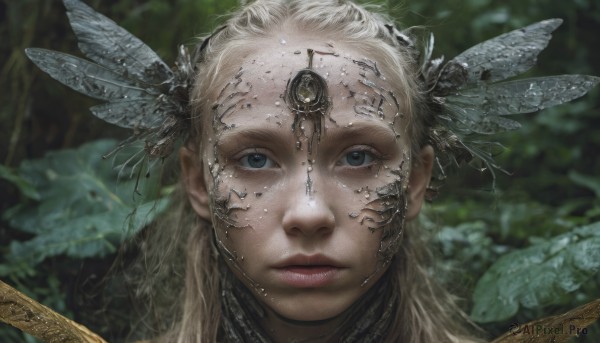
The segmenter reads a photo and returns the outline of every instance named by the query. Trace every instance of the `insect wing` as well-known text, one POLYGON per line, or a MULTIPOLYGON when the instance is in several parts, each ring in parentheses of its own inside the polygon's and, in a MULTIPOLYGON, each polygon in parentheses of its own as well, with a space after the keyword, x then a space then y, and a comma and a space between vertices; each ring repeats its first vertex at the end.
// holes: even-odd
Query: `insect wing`
POLYGON ((459 107, 481 111, 481 116, 486 117, 498 115, 506 115, 533 112, 564 103, 585 95, 588 91, 597 85, 600 81, 599 77, 583 75, 561 75, 555 76, 526 79, 504 82, 461 90, 455 95, 447 97, 447 101, 459 107))
POLYGON ((28 57, 41 69, 53 78, 76 91, 97 99, 104 100, 114 100, 121 99, 150 97, 146 90, 142 89, 131 83, 131 81, 108 69, 96 64, 80 58, 67 54, 49 50, 37 48, 29 48, 25 50, 28 57))
POLYGON ((72 27, 79 41, 79 48, 87 57, 101 65, 113 70, 119 74, 127 75, 148 84, 158 85, 172 80, 173 74, 170 68, 160 59, 156 53, 140 40, 108 18, 78 0, 63 0, 72 27))
POLYGON ((463 136, 474 134, 483 134, 485 135, 514 130, 522 127, 517 121, 496 115, 487 115, 481 111, 479 107, 473 106, 469 106, 447 103, 445 110, 445 115, 441 115, 440 119, 446 121, 446 126, 454 132, 463 136))
POLYGON ((95 116, 102 119, 107 122, 124 128, 147 129, 151 129, 158 128, 162 124, 166 117, 161 110, 161 105, 158 99, 153 100, 147 99, 136 99, 127 101, 111 102, 91 107, 90 109, 95 116))
POLYGON ((450 61, 465 66, 468 72, 467 83, 491 82, 503 80, 520 74, 530 69, 536 63, 538 54, 547 46, 553 31, 562 23, 562 19, 548 19, 501 35, 473 46, 450 61))

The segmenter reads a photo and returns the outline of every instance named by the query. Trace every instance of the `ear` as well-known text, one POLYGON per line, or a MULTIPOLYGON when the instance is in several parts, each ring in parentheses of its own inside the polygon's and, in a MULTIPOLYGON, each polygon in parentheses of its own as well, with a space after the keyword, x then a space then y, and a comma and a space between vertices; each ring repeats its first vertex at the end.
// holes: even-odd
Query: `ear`
POLYGON ((420 163, 413 165, 411 171, 409 181, 408 210, 406 216, 407 221, 415 218, 420 212, 431 177, 434 158, 434 150, 429 144, 428 146, 423 147, 420 153, 420 163))
POLYGON ((197 152, 191 149, 187 146, 182 146, 179 151, 180 164, 182 173, 183 180, 190 203, 197 214, 202 218, 210 222, 211 220, 211 215, 209 204, 209 198, 203 171, 202 161, 200 159, 197 152))

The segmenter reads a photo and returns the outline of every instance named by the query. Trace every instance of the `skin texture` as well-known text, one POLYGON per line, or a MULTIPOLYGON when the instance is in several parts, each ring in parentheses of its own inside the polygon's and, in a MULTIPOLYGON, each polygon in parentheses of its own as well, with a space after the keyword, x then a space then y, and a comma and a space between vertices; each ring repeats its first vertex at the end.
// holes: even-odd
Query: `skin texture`
POLYGON ((183 147, 180 153, 183 175, 192 205, 200 217, 213 222, 218 246, 231 270, 254 294, 267 310, 264 326, 273 337, 303 337, 309 324, 315 335, 324 332, 383 275, 394 252, 401 240, 401 229, 405 220, 412 220, 419 212, 431 170, 432 152, 429 146, 421 152, 423 163, 415 167, 410 159, 409 140, 398 118, 401 111, 401 99, 397 99, 373 62, 351 47, 334 46, 330 42, 289 34, 284 45, 277 39, 260 42, 261 49, 242 58, 241 67, 226 84, 215 87, 214 101, 210 108, 212 115, 205 128, 200 151, 195 147, 183 147), (285 101, 286 87, 299 71, 308 68, 308 48, 315 50, 311 69, 326 81, 330 109, 299 116, 285 101), (299 264, 309 264, 301 268, 324 268, 328 277, 307 280, 293 269, 299 264), (319 116, 319 126, 315 125, 315 116, 319 116))

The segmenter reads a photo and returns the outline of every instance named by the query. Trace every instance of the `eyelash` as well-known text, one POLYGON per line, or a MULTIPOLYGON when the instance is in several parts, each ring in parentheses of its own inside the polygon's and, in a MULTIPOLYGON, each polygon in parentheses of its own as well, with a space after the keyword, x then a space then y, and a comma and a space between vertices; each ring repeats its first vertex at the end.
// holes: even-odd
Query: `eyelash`
POLYGON ((243 156, 239 160, 242 167, 249 169, 265 169, 274 167, 277 164, 273 160, 266 155, 261 153, 255 152, 257 153, 250 153, 243 156), (261 164, 259 163, 263 162, 263 164, 257 167, 252 165, 252 163, 256 163, 261 164), (256 158, 260 158, 263 157, 265 161, 261 160, 257 161, 256 158), (256 160, 251 160, 252 157, 256 160))
POLYGON ((273 168, 279 165, 267 154, 257 149, 253 149, 255 150, 249 152, 247 151, 243 153, 236 158, 235 159, 240 167, 247 170, 257 170, 273 168), (261 161, 253 161, 250 159, 254 157, 260 157, 264 158, 264 164, 258 167, 252 165, 253 162, 257 162, 260 164, 261 161))
MULTIPOLYGON (((366 146, 357 146, 346 150, 336 162, 336 166, 354 169, 368 168, 381 162, 384 158, 373 148, 366 146), (352 165, 348 160, 349 156, 354 153, 365 153, 361 156, 358 156, 363 158, 358 165, 352 165)), ((269 155, 258 150, 255 150, 251 152, 245 152, 238 158, 236 158, 238 165, 244 169, 253 170, 269 169, 279 166, 269 155), (251 158, 261 158, 264 160, 251 160, 251 158), (264 163, 258 166, 251 164, 256 163, 261 164, 262 161, 264 163)))
POLYGON ((364 168, 368 168, 372 166, 381 162, 384 158, 374 149, 370 147, 366 146, 360 146, 356 147, 353 147, 345 151, 340 159, 336 163, 336 165, 349 168, 357 169, 364 168), (365 153, 362 157, 363 159, 359 165, 352 165, 348 160, 349 156, 354 153, 365 153), (366 164, 363 164, 366 159, 366 164))

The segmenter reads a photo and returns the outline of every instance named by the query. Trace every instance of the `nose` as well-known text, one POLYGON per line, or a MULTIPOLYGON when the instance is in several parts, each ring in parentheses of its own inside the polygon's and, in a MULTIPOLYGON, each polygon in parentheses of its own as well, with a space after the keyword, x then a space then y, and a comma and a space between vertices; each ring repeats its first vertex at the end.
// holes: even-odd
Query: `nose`
POLYGON ((316 177, 315 172, 295 176, 289 186, 286 203, 286 209, 282 221, 283 228, 288 235, 299 236, 324 236, 331 233, 335 226, 335 216, 326 198, 326 191, 320 187, 321 183, 321 179, 316 177), (307 186, 307 182, 312 183, 311 187, 307 186))

